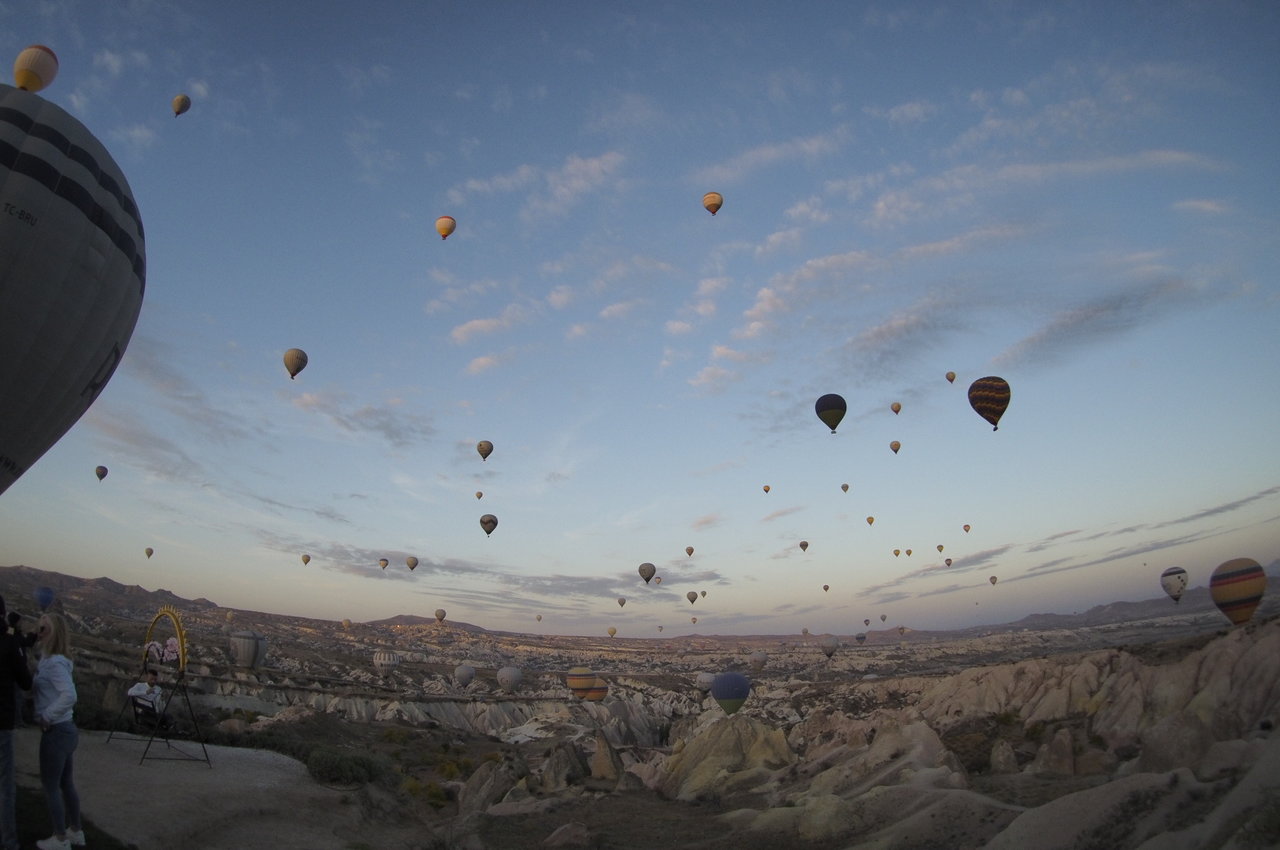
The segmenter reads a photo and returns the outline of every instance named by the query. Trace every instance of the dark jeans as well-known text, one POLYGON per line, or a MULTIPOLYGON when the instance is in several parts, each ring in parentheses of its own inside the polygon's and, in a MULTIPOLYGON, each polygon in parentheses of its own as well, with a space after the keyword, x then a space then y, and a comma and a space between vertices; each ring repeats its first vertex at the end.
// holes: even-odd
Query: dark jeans
POLYGON ((73 755, 78 743, 78 730, 72 720, 52 725, 41 737, 39 756, 41 778, 55 834, 65 833, 69 822, 75 829, 81 829, 80 802, 73 780, 73 755))

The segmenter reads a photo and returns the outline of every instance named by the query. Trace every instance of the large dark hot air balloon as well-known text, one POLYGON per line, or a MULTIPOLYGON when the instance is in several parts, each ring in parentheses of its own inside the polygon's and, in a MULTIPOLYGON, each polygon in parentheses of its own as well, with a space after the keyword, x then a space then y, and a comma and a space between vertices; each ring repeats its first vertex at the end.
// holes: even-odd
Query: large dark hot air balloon
POLYGON ((51 587, 45 586, 40 586, 35 590, 34 597, 37 605, 42 612, 47 611, 54 600, 55 596, 55 592, 51 587))
POLYGON ((1219 609, 1234 624, 1239 625, 1250 620, 1261 600, 1266 587, 1266 575, 1259 563, 1251 558, 1236 558, 1223 563, 1214 570, 1211 576, 1210 587, 1211 597, 1219 609))
POLYGON ((50 49, 36 45, 23 51, 13 69, 18 88, 0 84, 0 259, 0 493, 4 492, 79 420, 110 380, 128 345, 142 305, 146 272, 144 237, 140 215, 125 176, 103 145, 77 119, 37 94, 55 75, 58 61, 50 49))
POLYGON ((308 357, 302 349, 296 348, 290 348, 285 353, 283 357, 283 362, 292 381, 308 364, 308 357))
POLYGON ((639 565, 638 570, 639 574, 646 584, 650 582, 656 573, 656 568, 654 564, 646 562, 639 565))
POLYGON ((847 405, 845 400, 842 396, 833 393, 821 396, 815 403, 815 411, 819 419, 830 428, 832 434, 836 433, 836 429, 847 411, 847 405))
POLYGON ((710 687, 710 693, 727 715, 734 715, 743 705, 751 693, 751 684, 749 679, 741 673, 733 672, 724 672, 715 676, 710 687))
POLYGON ((492 514, 485 514, 480 519, 480 525, 485 532, 487 536, 491 535, 498 525, 498 520, 496 516, 492 514))
POLYGON ((108 467, 99 465, 95 469, 95 474, 98 480, 103 481, 108 474, 108 467))
POLYGON ((998 429, 998 422, 1007 408, 1011 397, 1010 385, 1002 378, 994 376, 987 376, 974 381, 968 391, 968 399, 973 409, 985 420, 993 425, 993 431, 998 429))

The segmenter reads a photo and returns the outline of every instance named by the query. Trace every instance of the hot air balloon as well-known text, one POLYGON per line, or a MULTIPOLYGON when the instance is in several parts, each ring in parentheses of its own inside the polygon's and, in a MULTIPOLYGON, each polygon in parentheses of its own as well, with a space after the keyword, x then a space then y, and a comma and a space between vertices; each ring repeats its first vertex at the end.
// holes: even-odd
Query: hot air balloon
POLYGON ((735 672, 725 672, 716 675, 710 686, 710 693, 726 714, 731 716, 741 708, 751 693, 751 684, 749 679, 742 674, 735 672))
POLYGON ((685 551, 686 551, 687 556, 692 556, 695 550, 693 546, 687 546, 685 551))
POLYGON ((497 671, 496 678, 499 685, 502 689, 508 692, 513 692, 521 684, 523 676, 520 669, 512 666, 508 666, 502 668, 497 671))
POLYGON ((906 629, 905 626, 899 626, 898 629, 900 636, 906 635, 905 634, 906 629))
POLYGON ((584 698, 593 685, 597 677, 594 671, 587 667, 577 666, 566 672, 566 684, 575 698, 584 698))
POLYGON ((950 383, 954 383, 957 374, 953 371, 948 371, 945 376, 947 381, 950 383))
POLYGON ((1161 587, 1174 602, 1178 603, 1188 583, 1188 577, 1185 569, 1178 567, 1170 567, 1161 574, 1160 581, 1161 587))
POLYGON ((296 348, 290 348, 285 353, 283 357, 283 362, 292 381, 308 364, 308 358, 306 354, 302 349, 296 348))
POLYGON ((753 670, 758 672, 763 669, 767 662, 768 658, 768 654, 763 651, 755 651, 749 657, 749 663, 753 670))
POLYGON ((708 592, 704 590, 700 592, 700 597, 705 598, 708 592))
POLYGON ((481 491, 476 491, 475 494, 475 498, 478 500, 482 498, 483 496, 483 492, 481 491))
POLYGON ((703 197, 703 206, 714 216, 722 206, 723 202, 723 198, 721 194, 717 192, 707 192, 703 197))
POLYGON ((997 582, 998 581, 998 577, 993 575, 989 577, 989 580, 990 584, 994 586, 997 582))
POLYGON ((691 617, 691 622, 692 624, 696 624, 698 622, 698 618, 696 617, 691 617))
POLYGON ((890 406, 895 415, 899 414, 902 407, 901 403, 894 401, 890 406))
POLYGON ((267 642, 266 637, 253 631, 245 631, 232 632, 229 638, 229 647, 235 666, 252 669, 259 667, 264 662, 267 649, 267 642))
POLYGON ((340 622, 344 630, 349 631, 352 626, 352 622, 349 618, 345 618, 340 622))
POLYGON ((446 239, 453 233, 456 228, 456 220, 452 217, 447 215, 438 217, 435 223, 435 227, 442 240, 446 239))
POLYGON ((767 485, 763 485, 763 492, 766 493, 766 494, 770 492, 770 485, 765 484, 767 485))
POLYGON ((108 468, 100 465, 95 468, 95 474, 98 480, 103 481, 108 474, 108 468))
POLYGON ((445 609, 441 608, 437 608, 434 612, 434 616, 438 624, 439 623, 443 623, 446 617, 447 613, 445 609))
POLYGON ((538 622, 541 622, 543 618, 541 614, 537 614, 534 619, 538 622))
POLYGON ((890 447, 893 453, 897 454, 901 447, 900 441, 895 440, 890 442, 890 447))
POLYGON ((455 667, 453 675, 455 680, 459 686, 465 687, 474 679, 476 671, 474 667, 470 665, 462 664, 455 667))
POLYGON ((869 618, 868 619, 864 619, 864 626, 868 626, 869 628, 870 622, 871 622, 869 618))
POLYGON ((893 552, 894 556, 896 557, 900 556, 901 550, 899 549, 894 549, 893 552))
POLYGON ((998 422, 1007 408, 1011 397, 1010 385, 1003 379, 995 376, 988 376, 974 381, 968 391, 968 397, 972 408, 985 420, 993 425, 993 431, 998 429, 998 422))
POLYGON ((824 592, 829 592, 829 585, 827 584, 822 585, 824 592))
POLYGON ((849 485, 845 483, 841 485, 842 492, 848 493, 849 485))
POLYGON ((1266 584, 1266 575, 1259 563, 1251 558, 1238 558, 1227 561, 1215 568, 1211 576, 1210 589, 1212 599, 1222 613, 1236 626, 1249 621, 1262 598, 1266 584))
POLYGON ((56 73, 57 59, 49 48, 36 45, 21 51, 13 69, 18 88, 0 84, 0 200, 0 384, 0 493, 4 492, 79 420, 111 378, 129 343, 144 297, 146 264, 143 226, 127 180, 106 149, 78 120, 34 92, 48 84, 56 73))
POLYGON ((847 411, 847 405, 845 400, 842 396, 833 393, 821 396, 815 403, 815 411, 819 419, 830 428, 832 434, 836 434, 836 429, 847 411))
POLYGON ((385 558, 381 558, 378 562, 381 568, 385 570, 389 564, 389 560, 385 558))
POLYGON ((839 641, 834 635, 826 635, 819 641, 819 647, 828 659, 832 657, 839 647, 839 641))
POLYGON ((963 531, 967 533, 970 531, 971 527, 968 523, 963 526, 963 531))
POLYGON ((150 559, 154 553, 154 549, 151 547, 147 547, 144 549, 144 553, 147 559, 150 559))
POLYGON ((175 118, 188 111, 191 106, 191 100, 189 96, 185 94, 178 94, 171 100, 171 107, 174 114, 175 118))
POLYGON ((13 71, 16 87, 21 90, 34 93, 46 88, 57 76, 59 65, 56 55, 51 49, 43 45, 31 45, 20 52, 16 58, 13 71))
POLYGON ((484 514, 479 521, 480 525, 485 532, 487 537, 491 535, 498 525, 498 520, 496 516, 492 514, 484 514))
POLYGON ((690 591, 686 593, 686 597, 691 605, 695 603, 698 598, 698 593, 694 591, 690 591))
POLYGON ((799 547, 802 552, 806 551, 809 546, 808 542, 804 540, 799 542, 799 547))
POLYGON ((804 627, 803 629, 802 627, 802 635, 804 636, 808 636, 810 632, 808 628, 804 627))
POLYGON ((712 683, 716 675, 708 672, 699 672, 695 678, 695 687, 704 692, 709 691, 712 683))
POLYGON ((309 564, 311 557, 309 554, 302 554, 301 559, 302 563, 305 565, 309 564))
POLYGON ((418 557, 410 556, 406 558, 406 564, 411 571, 413 571, 419 563, 418 557))
POLYGON ((55 597, 55 592, 51 587, 45 586, 38 586, 34 593, 34 598, 41 612, 47 611, 50 606, 53 602, 55 597))
POLYGON ((867 518, 866 516, 866 521, 869 526, 873 524, 875 519, 874 516, 868 516, 867 518))
POLYGON ((639 565, 638 572, 641 578, 648 584, 656 573, 656 568, 652 563, 646 562, 639 565))
POLYGON ((947 567, 951 566, 953 562, 951 558, 946 558, 944 562, 947 567))
POLYGON ((887 615, 883 614, 878 618, 880 619, 882 623, 886 621, 887 619, 887 615))
POLYGON ((616 636, 617 630, 615 627, 609 627, 607 630, 608 635, 612 638, 616 636))
POLYGON ((616 600, 620 608, 621 607, 624 607, 626 603, 626 599, 624 597, 620 597, 616 600))
POLYGON ((940 553, 944 551, 944 545, 939 543, 936 547, 937 551, 940 553))
POLYGON ((662 632, 664 627, 661 625, 660 624, 657 628, 658 633, 659 632, 662 632))
POLYGON ((399 654, 394 651, 386 649, 379 649, 374 651, 372 658, 372 662, 375 668, 384 675, 394 669, 401 661, 399 654))
POLYGON ((656 576, 654 579, 654 583, 659 585, 663 582, 661 581, 663 580, 661 576, 656 576))
POLYGON ((482 440, 477 443, 477 451, 483 460, 487 460, 487 457, 493 452, 494 448, 493 443, 487 440, 482 440))
POLYGON ((909 549, 904 549, 905 553, 907 556, 911 556, 913 550, 909 549))
POLYGON ((855 639, 858 644, 863 644, 866 639, 866 635, 863 633, 859 633, 855 635, 855 639))

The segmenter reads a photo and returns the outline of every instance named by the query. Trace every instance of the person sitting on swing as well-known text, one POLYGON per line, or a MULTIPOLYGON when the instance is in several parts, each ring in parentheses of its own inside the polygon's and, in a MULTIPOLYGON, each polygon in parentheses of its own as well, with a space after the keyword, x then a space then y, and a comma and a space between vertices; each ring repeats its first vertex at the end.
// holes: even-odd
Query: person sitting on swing
POLYGON ((158 672, 153 668, 147 668, 145 674, 145 681, 138 682, 126 692, 129 697, 138 697, 150 703, 159 716, 163 711, 163 690, 158 682, 158 672))

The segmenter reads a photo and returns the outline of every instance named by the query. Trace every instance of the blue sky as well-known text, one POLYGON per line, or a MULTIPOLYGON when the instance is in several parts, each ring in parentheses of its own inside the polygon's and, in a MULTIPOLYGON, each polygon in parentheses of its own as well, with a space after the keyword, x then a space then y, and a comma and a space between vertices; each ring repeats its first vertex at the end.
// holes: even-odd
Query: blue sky
POLYGON ((1272 3, 654 3, 629 11, 598 3, 0 3, 0 47, 49 44, 62 66, 46 96, 79 118, 108 146, 129 179, 147 230, 148 287, 141 317, 117 376, 83 419, 0 499, 0 562, 169 589, 238 608, 361 620, 447 608, 450 617, 504 630, 619 634, 855 632, 866 618, 923 629, 969 625, 1155 595, 1163 568, 1183 565, 1195 587, 1229 557, 1280 557, 1279 342, 1280 8, 1272 3), (967 406, 968 383, 987 374, 1008 379, 1013 400, 996 433, 967 406), (850 409, 834 437, 814 416, 815 399, 840 392, 850 409), (311 360, 291 382, 280 358, 295 345, 311 360), (644 586, 635 571, 652 561, 664 583, 644 586), (447 242, 433 232, 440 214, 459 221, 447 242), (726 199, 714 218, 700 204, 712 189, 726 199), (192 109, 175 120, 168 103, 183 91, 192 109), (485 512, 501 521, 491 538, 478 525, 485 512), (487 438, 497 448, 483 463, 474 444, 487 438))

